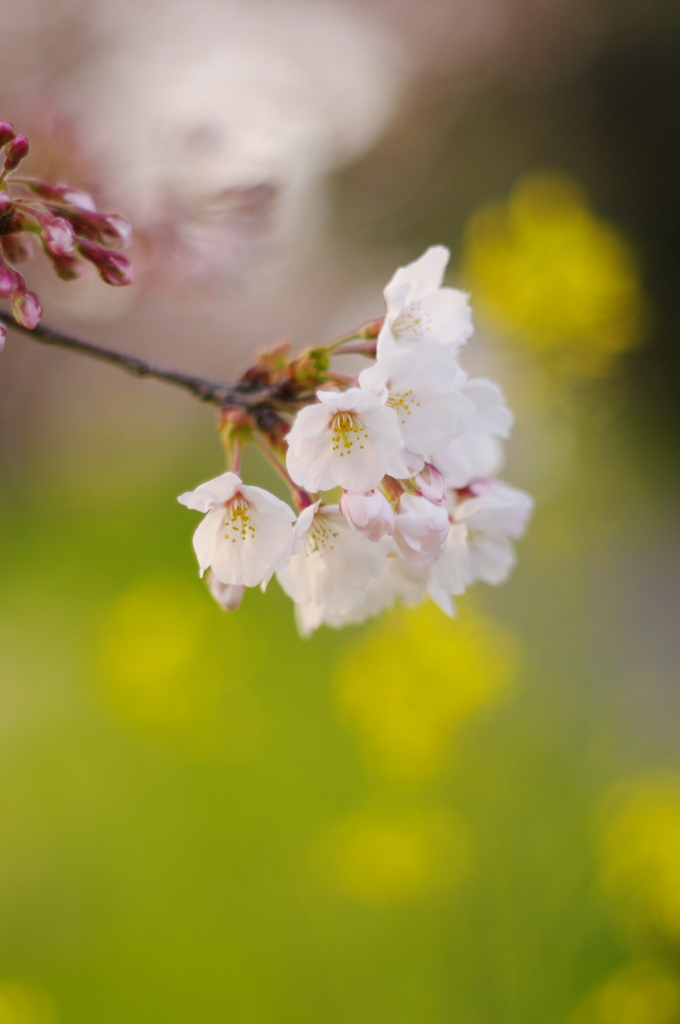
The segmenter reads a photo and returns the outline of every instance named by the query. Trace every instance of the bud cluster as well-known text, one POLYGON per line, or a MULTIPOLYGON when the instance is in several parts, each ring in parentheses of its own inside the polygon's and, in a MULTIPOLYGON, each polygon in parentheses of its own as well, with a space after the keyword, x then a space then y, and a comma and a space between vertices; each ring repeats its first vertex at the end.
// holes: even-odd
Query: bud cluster
POLYGON ((503 461, 502 439, 507 438, 514 420, 497 385, 483 378, 469 378, 459 363, 459 350, 474 333, 468 296, 442 284, 450 252, 436 245, 411 265, 399 269, 385 289, 386 316, 335 342, 291 358, 285 345, 264 353, 231 392, 219 425, 229 460, 229 471, 179 498, 184 505, 206 514, 193 537, 201 572, 209 571, 209 591, 226 610, 237 608, 246 587, 266 586, 273 575, 294 602, 299 631, 307 636, 322 624, 336 627, 364 620, 399 601, 412 606, 430 596, 448 616, 455 614, 453 597, 478 580, 497 586, 507 578, 515 561, 513 542, 523 535, 533 506, 530 495, 494 478, 503 461), (288 484, 296 510, 265 490, 244 483, 239 474, 241 448, 253 440, 288 484), (363 354, 372 362, 356 379, 330 369, 332 355, 363 354))
POLYGON ((133 283, 130 261, 119 251, 130 245, 132 234, 130 224, 120 215, 100 213, 90 193, 64 184, 52 185, 40 180, 18 176, 15 172, 29 152, 29 139, 15 133, 10 122, 0 122, 0 162, 5 151, 0 173, 0 298, 11 298, 15 318, 24 328, 33 329, 39 322, 43 312, 37 295, 29 290, 23 277, 14 265, 30 258, 33 253, 33 240, 38 242, 60 278, 67 281, 82 278, 84 260, 92 263, 106 283, 119 286, 133 283))

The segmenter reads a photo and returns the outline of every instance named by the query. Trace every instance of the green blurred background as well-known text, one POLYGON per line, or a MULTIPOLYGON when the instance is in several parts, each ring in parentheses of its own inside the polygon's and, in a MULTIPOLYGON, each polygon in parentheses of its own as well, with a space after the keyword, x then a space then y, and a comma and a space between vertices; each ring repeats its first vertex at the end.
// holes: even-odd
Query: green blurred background
MULTIPOLYGON (((222 614, 198 579, 190 540, 195 521, 174 497, 222 470, 212 412, 161 388, 10 338, 0 372, 0 1024, 678 1024, 680 1020, 680 790, 678 658, 678 432, 680 11, 677 4, 562 4, 566 27, 578 11, 581 47, 555 69, 525 69, 549 44, 523 35, 469 71, 421 68, 411 95, 366 153, 327 178, 323 232, 304 243, 295 283, 263 296, 216 316, 210 292, 142 284, 134 305, 102 319, 46 300, 46 319, 119 346, 230 376, 256 346, 297 327, 301 343, 381 312, 380 288, 398 262, 439 241, 454 250, 452 278, 470 289, 479 329, 467 362, 501 381, 518 418, 505 478, 536 493, 537 509, 511 581, 499 591, 479 586, 460 600, 460 616, 451 623, 434 607, 392 612, 366 626, 297 639, 290 604, 277 587, 249 593, 238 614, 222 614), (186 311, 174 335, 167 310, 174 300, 186 311), (367 299, 337 292, 361 292, 364 275, 376 283, 367 299), (333 315, 316 307, 333 290, 333 315)), ((47 47, 37 4, 22 80, 43 88, 34 58, 47 47)), ((39 131, 42 117, 4 84, 9 113, 39 131)), ((506 3, 495 13, 510 26, 532 20, 531 5, 506 3)), ((246 463, 248 481, 277 487, 255 456, 246 463)), ((50 133, 34 169, 61 155, 50 133)), ((70 4, 60 23, 65 33, 84 5, 70 4)), ((426 7, 436 37, 440 7, 426 7)))

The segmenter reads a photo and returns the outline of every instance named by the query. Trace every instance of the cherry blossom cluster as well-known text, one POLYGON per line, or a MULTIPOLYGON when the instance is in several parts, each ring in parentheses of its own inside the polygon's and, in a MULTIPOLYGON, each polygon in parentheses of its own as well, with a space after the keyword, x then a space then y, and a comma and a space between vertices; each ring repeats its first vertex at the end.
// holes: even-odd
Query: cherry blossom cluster
POLYGON ((363 621, 399 601, 410 607, 429 597, 448 615, 455 615, 454 598, 478 580, 496 586, 506 580, 515 562, 513 542, 523 535, 534 503, 528 494, 494 478, 503 462, 502 442, 509 434, 514 419, 497 385, 483 378, 468 378, 459 361, 459 352, 474 332, 467 294, 442 284, 450 253, 443 246, 432 247, 413 263, 398 270, 385 289, 386 315, 338 341, 288 360, 284 349, 265 354, 238 387, 260 396, 246 408, 233 404, 223 412, 221 428, 230 457, 230 471, 180 496, 179 502, 206 515, 193 536, 196 555, 214 598, 227 610, 238 608, 246 587, 267 586, 273 575, 294 603, 298 629, 306 637, 323 624, 334 627, 363 621), (253 439, 288 482, 296 509, 264 489, 244 483, 238 471, 240 450, 253 439), (361 352, 373 361, 356 379, 331 372, 330 356, 361 352))
MULTIPOLYGON (((15 172, 30 150, 27 137, 15 133, 13 126, 4 120, 0 125, 0 153, 4 152, 4 162, 0 171, 0 298, 11 298, 14 317, 21 325, 32 330, 41 321, 42 309, 38 296, 29 290, 22 275, 13 264, 24 262, 33 254, 32 240, 37 240, 60 278, 67 281, 79 279, 83 273, 83 260, 92 263, 106 284, 120 286, 132 283, 131 262, 119 251, 131 244, 132 232, 129 222, 119 215, 98 212, 95 201, 89 193, 65 184, 50 185, 40 180, 18 176, 15 172)), ((5 327, 0 325, 0 349, 5 341, 5 327)))

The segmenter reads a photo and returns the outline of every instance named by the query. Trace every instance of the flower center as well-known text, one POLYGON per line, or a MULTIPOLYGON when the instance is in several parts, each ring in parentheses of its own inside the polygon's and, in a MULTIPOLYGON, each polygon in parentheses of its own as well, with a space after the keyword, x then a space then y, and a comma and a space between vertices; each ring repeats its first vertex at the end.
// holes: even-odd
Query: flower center
POLYGON ((424 309, 421 303, 416 301, 409 304, 395 320, 392 325, 392 333, 398 336, 403 336, 415 340, 419 339, 426 335, 431 326, 431 319, 424 309))
MULTIPOLYGON (((362 423, 354 413, 347 411, 335 413, 331 422, 332 444, 332 451, 337 451, 341 457, 351 454, 355 443, 369 438, 362 423)), ((364 448, 364 444, 357 444, 360 449, 364 448)))
POLYGON ((406 416, 411 416, 411 405, 420 406, 420 402, 414 402, 412 398, 413 393, 412 389, 404 392, 391 392, 388 397, 386 404, 396 411, 401 423, 406 423, 406 416))
POLYGON ((326 517, 322 515, 316 515, 308 534, 307 554, 311 554, 315 552, 319 552, 326 548, 331 549, 334 547, 334 539, 339 536, 339 532, 333 529, 332 525, 326 517))
POLYGON ((239 539, 243 541, 254 536, 256 531, 252 523, 248 504, 240 494, 226 504, 225 523, 226 530, 225 539, 231 539, 235 544, 239 539))

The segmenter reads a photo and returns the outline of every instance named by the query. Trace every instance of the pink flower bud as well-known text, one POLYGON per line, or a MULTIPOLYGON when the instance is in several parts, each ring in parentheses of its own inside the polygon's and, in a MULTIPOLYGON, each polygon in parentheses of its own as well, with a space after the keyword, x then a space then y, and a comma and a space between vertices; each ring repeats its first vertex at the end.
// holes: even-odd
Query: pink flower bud
POLYGON ((445 545, 449 531, 449 519, 447 510, 441 505, 434 504, 420 495, 404 494, 400 500, 399 509, 396 519, 394 538, 402 555, 413 564, 423 568, 432 566, 438 559, 445 545))
POLYGON ((130 246, 132 242, 132 227, 129 221, 125 218, 116 214, 104 215, 103 221, 103 225, 99 236, 101 241, 116 248, 126 248, 130 246))
POLYGON ((4 262, 0 262, 0 298, 7 298, 12 294, 16 286, 16 275, 4 262))
POLYGON ((22 237, 22 235, 13 233, 1 236, 2 248, 7 258, 13 263, 19 263, 27 261, 33 254, 33 246, 31 237, 22 237))
POLYGON ((92 212, 96 212, 97 209, 95 200, 90 193, 80 189, 62 185, 55 188, 60 190, 62 201, 70 206, 80 210, 84 210, 92 212))
POLYGON ((225 584, 220 581, 211 570, 208 575, 207 579, 207 583, 210 593, 219 605, 226 611, 233 611, 238 609, 242 601, 245 591, 245 586, 230 584, 225 584))
POLYGON ((11 197, 4 191, 0 193, 0 217, 6 215, 11 209, 13 204, 11 197))
POLYGON ((45 219, 42 233, 45 244, 51 253, 56 256, 62 256, 70 253, 74 250, 75 234, 70 223, 64 217, 50 217, 45 219))
POLYGON ((0 355, 4 350, 6 341, 7 333, 6 328, 4 324, 0 323, 0 355))
POLYGON ((96 204, 94 198, 88 193, 83 190, 72 187, 66 184, 52 185, 39 180, 26 181, 26 185, 36 194, 45 199, 55 201, 71 207, 77 210, 82 210, 90 212, 96 212, 96 204))
POLYGON ((358 533, 377 543, 385 534, 391 535, 395 527, 395 515, 389 503, 383 494, 378 489, 371 489, 364 492, 343 491, 339 504, 340 511, 358 533))
POLYGON ((82 279, 83 275, 83 268, 76 258, 70 255, 56 256, 48 252, 56 273, 62 280, 69 281, 82 279))
POLYGON ((42 315, 42 309, 36 293, 24 290, 19 287, 15 293, 13 304, 13 312, 16 320, 23 326, 31 330, 35 328, 39 322, 42 315))
POLYGON ((9 142, 13 139, 15 134, 14 131, 13 126, 10 122, 4 121, 0 121, 0 148, 4 147, 9 142))
POLYGON ((110 285, 117 286, 126 286, 133 283, 133 274, 132 267, 129 260, 123 256, 115 254, 108 254, 108 258, 105 263, 98 267, 100 275, 104 281, 110 285))
POLYGON ((440 472, 432 464, 426 463, 423 470, 415 476, 415 481, 421 494, 430 501, 436 503, 441 503, 445 500, 447 492, 446 485, 440 472))
POLYGON ((15 135, 7 145, 4 169, 5 173, 13 171, 27 155, 29 151, 29 141, 25 136, 15 135))
POLYGON ((128 259, 120 254, 110 252, 96 244, 84 239, 77 239, 77 245, 78 249, 84 257, 94 264, 103 280, 107 283, 114 286, 123 286, 131 284, 133 280, 132 267, 128 259))

